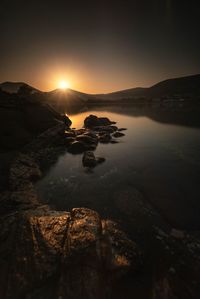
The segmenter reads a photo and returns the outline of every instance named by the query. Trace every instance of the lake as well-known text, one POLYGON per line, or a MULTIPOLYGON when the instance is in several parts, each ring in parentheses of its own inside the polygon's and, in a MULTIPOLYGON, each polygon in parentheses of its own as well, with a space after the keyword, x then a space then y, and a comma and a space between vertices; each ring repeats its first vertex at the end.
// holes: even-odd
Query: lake
POLYGON ((102 216, 116 220, 127 230, 131 232, 136 218, 141 227, 150 225, 144 210, 152 211, 156 214, 151 223, 156 219, 176 228, 188 230, 195 230, 200 228, 200 137, 200 133, 197 110, 193 112, 182 110, 156 109, 152 108, 147 109, 132 107, 98 107, 74 114, 68 115, 72 121, 72 127, 81 128, 85 118, 90 114, 106 117, 117 122, 118 127, 126 127, 125 136, 118 139, 119 143, 115 144, 99 144, 95 152, 96 156, 104 157, 106 161, 92 170, 85 169, 82 165, 82 155, 73 155, 67 152, 59 156, 56 163, 49 168, 45 175, 35 186, 42 201, 57 209, 68 210, 74 207, 86 207, 97 210, 102 216))

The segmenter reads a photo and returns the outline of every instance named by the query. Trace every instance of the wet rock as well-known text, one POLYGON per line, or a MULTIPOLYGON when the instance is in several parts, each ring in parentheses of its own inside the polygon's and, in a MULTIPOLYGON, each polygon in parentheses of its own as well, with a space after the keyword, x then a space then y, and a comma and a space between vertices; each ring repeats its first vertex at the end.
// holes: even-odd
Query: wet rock
POLYGON ((72 123, 68 116, 64 115, 63 114, 63 118, 65 126, 68 128, 70 127, 72 123))
POLYGON ((69 130, 71 131, 65 131, 64 133, 64 137, 68 138, 69 137, 75 137, 75 134, 73 130, 69 130))
POLYGON ((117 126, 112 125, 109 127, 111 127, 113 131, 115 131, 119 130, 117 126))
POLYGON ((111 121, 106 117, 101 117, 99 118, 98 119, 99 125, 102 126, 106 126, 116 123, 111 121))
POLYGON ((114 222, 107 220, 105 221, 101 219, 97 212, 83 208, 79 208, 73 209, 70 213, 37 208, 36 209, 8 215, 4 218, 0 218, 0 235, 1 249, 0 272, 0 293, 2 298, 67 298, 71 299, 78 298, 88 298, 103 299, 108 298, 113 284, 130 270, 137 271, 140 266, 141 255, 137 245, 126 236, 114 222))
POLYGON ((89 115, 89 116, 85 118, 84 123, 85 128, 90 128, 98 126, 107 126, 113 124, 113 122, 111 122, 108 118, 104 117, 100 117, 100 118, 94 115, 89 115))
POLYGON ((120 132, 115 132, 113 135, 113 137, 117 138, 125 136, 125 134, 120 132))
POLYGON ((119 128, 118 131, 122 131, 127 130, 127 128, 119 128))
POLYGON ((83 156, 82 161, 84 167, 94 167, 98 164, 97 163, 94 153, 92 151, 89 151, 85 152, 83 156))
POLYGON ((104 259, 107 267, 114 271, 115 278, 118 278, 124 275, 130 268, 130 265, 132 270, 136 270, 140 268, 142 263, 142 255, 137 245, 129 239, 124 232, 120 230, 119 226, 116 222, 109 220, 102 220, 102 233, 105 241, 107 238, 107 245, 106 243, 103 251, 101 252, 105 254, 104 259), (124 244, 126 248, 126 252, 125 256, 122 249, 124 244), (108 243, 108 239, 110 243, 111 247, 109 249, 108 243), (112 247, 112 252, 109 251, 112 247), (112 256, 112 262, 110 261, 112 256))
POLYGON ((95 139, 97 138, 97 136, 94 131, 88 130, 90 131, 85 131, 83 134, 91 137, 95 139))
POLYGON ((110 142, 112 138, 110 134, 104 134, 99 137, 99 142, 102 143, 109 143, 110 142))
POLYGON ((85 134, 81 134, 83 135, 78 135, 76 138, 77 141, 81 141, 88 144, 96 143, 98 141, 96 135, 95 138, 85 134))
POLYGON ((76 141, 75 137, 67 137, 69 138, 65 138, 65 140, 64 140, 66 145, 70 145, 72 143, 76 141))
POLYGON ((96 166, 98 166, 96 165, 105 161, 105 158, 99 157, 95 157, 94 153, 92 151, 88 151, 84 153, 82 160, 83 166, 86 167, 92 168, 96 166))
POLYGON ((114 126, 95 126, 93 129, 97 132, 102 134, 103 133, 111 133, 115 132, 115 128, 112 127, 114 126))
POLYGON ((94 115, 89 115, 89 116, 85 118, 84 122, 84 126, 87 128, 92 128, 93 126, 97 126, 98 124, 98 117, 94 115))
POLYGON ((72 153, 73 154, 78 154, 84 152, 87 148, 87 147, 83 142, 77 141, 73 141, 75 142, 72 142, 68 148, 68 152, 72 153))
POLYGON ((83 129, 74 130, 74 132, 76 136, 79 135, 83 134, 84 133, 86 129, 85 128, 81 128, 83 129))

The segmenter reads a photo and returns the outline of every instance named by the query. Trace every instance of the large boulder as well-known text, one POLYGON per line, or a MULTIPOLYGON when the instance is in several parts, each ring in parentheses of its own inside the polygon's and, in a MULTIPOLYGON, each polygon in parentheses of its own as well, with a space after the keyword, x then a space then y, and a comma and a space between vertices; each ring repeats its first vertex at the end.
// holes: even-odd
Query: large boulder
POLYGON ((80 141, 75 141, 73 142, 72 142, 68 148, 68 152, 72 153, 73 154, 79 154, 84 152, 88 148, 86 144, 80 141))
POLYGON ((84 123, 85 128, 92 128, 98 126, 107 126, 112 124, 115 123, 111 121, 106 117, 100 117, 100 118, 94 115, 89 115, 89 116, 85 118, 84 123))
POLYGON ((63 115, 63 118, 65 126, 68 128, 72 125, 72 122, 67 115, 63 115))
POLYGON ((91 151, 86 151, 83 156, 82 161, 84 167, 87 167, 92 168, 96 166, 96 165, 105 161, 105 158, 101 157, 95 157, 94 153, 91 151))
POLYGON ((0 273, 0 297, 17 299, 24 298, 34 299, 37 298, 63 298, 74 299, 78 298, 89 299, 107 299, 114 284, 124 275, 130 270, 136 271, 140 265, 140 261, 141 255, 135 243, 127 238, 127 237, 114 222, 101 219, 97 212, 83 208, 77 208, 69 212, 53 211, 41 208, 10 214, 0 219, 0 242, 1 246, 0 273))

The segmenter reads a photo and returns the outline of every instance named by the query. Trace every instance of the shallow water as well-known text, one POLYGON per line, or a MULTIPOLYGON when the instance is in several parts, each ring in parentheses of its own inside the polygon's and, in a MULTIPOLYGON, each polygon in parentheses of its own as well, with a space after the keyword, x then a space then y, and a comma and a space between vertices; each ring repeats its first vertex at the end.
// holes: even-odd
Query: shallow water
POLYGON ((74 207, 87 207, 97 210, 102 215, 117 220, 121 223, 128 223, 130 218, 137 217, 137 210, 134 203, 135 199, 150 203, 166 222, 175 227, 191 230, 200 228, 200 190, 199 186, 200 178, 200 129, 192 126, 193 115, 186 115, 179 111, 169 111, 166 117, 166 111, 152 110, 147 112, 133 108, 114 108, 106 107, 75 114, 69 116, 73 123, 71 127, 81 128, 85 117, 91 114, 108 117, 112 120, 117 122, 118 127, 126 127, 125 136, 119 139, 119 144, 99 144, 94 155, 105 157, 106 161, 91 171, 82 167, 82 155, 72 155, 66 152, 60 156, 55 164, 51 167, 47 173, 36 185, 37 190, 43 201, 48 203, 57 209, 68 210, 74 207))

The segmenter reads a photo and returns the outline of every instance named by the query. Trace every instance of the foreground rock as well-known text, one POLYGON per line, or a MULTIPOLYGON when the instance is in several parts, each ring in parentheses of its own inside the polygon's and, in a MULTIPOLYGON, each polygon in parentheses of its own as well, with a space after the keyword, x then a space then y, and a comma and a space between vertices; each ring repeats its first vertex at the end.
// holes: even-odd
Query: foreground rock
POLYGON ((94 153, 92 151, 88 151, 84 153, 82 160, 83 166, 86 167, 93 168, 99 164, 99 163, 103 163, 105 160, 105 158, 101 157, 95 157, 94 153))
POLYGON ((74 209, 70 212, 61 212, 48 210, 48 208, 41 207, 36 209, 7 215, 1 218, 0 225, 1 258, 0 263, 0 298, 7 298, 92 298, 102 299, 108 297, 113 282, 116 281, 130 269, 136 270, 140 263, 140 254, 135 243, 129 240, 123 232, 119 230, 116 224, 110 221, 102 220, 96 212, 91 210, 82 208, 74 209))

